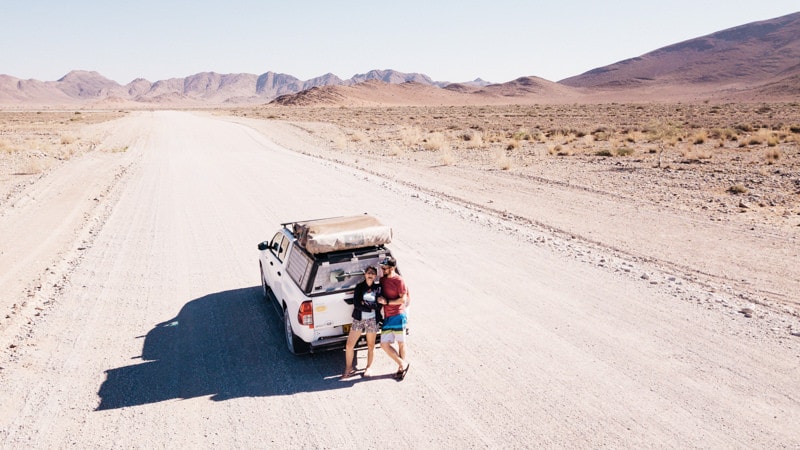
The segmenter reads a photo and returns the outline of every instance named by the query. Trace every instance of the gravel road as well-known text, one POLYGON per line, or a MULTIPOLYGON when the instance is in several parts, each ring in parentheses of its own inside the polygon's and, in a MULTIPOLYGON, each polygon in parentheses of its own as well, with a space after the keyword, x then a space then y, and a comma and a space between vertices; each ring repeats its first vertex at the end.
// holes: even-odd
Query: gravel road
POLYGON ((57 168, 3 208, 0 225, 3 235, 3 311, 19 308, 0 327, 0 448, 168 447, 281 448, 406 448, 647 447, 778 448, 800 446, 800 338, 774 330, 798 318, 775 313, 749 318, 734 309, 718 307, 704 287, 566 236, 508 221, 357 168, 295 152, 275 144, 292 138, 280 124, 258 131, 243 124, 187 112, 137 112, 108 126, 107 139, 129 142, 128 152, 99 156, 90 154, 57 168), (375 378, 339 381, 345 358, 341 351, 295 357, 285 349, 280 318, 260 294, 256 244, 272 236, 279 222, 360 213, 373 213, 395 229, 392 248, 413 295, 408 377, 400 383, 391 378, 395 368, 387 356, 377 353, 375 378), (74 217, 44 205, 72 202, 74 217))

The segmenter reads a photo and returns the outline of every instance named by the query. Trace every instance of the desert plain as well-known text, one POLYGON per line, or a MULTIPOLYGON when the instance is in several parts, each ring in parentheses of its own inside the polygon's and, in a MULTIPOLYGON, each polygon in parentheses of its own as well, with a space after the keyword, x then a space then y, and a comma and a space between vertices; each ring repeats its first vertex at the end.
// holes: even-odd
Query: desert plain
MULTIPOLYGON (((0 436, 3 447, 161 447, 178 442, 196 446, 340 448, 359 438, 368 447, 718 447, 793 448, 800 444, 800 226, 800 108, 797 103, 699 102, 427 106, 253 106, 194 110, 106 109, 0 111, 0 436), (280 321, 261 299, 255 248, 282 221, 370 211, 394 226, 394 250, 413 292, 412 372, 402 384, 383 376, 347 384, 337 379, 344 356, 337 352, 296 357, 284 351, 280 321), (350 424, 366 412, 395 419, 395 427, 376 426, 374 436, 354 436, 350 424)), ((379 350, 377 368, 388 375, 394 370, 379 350)))

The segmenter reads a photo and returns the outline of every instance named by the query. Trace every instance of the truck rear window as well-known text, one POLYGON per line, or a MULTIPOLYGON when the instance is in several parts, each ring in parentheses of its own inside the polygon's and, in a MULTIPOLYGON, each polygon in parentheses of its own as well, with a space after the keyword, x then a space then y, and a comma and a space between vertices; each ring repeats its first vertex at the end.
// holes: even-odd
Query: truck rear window
POLYGON ((369 260, 355 260, 333 263, 324 262, 318 266, 311 293, 324 293, 353 289, 360 282, 364 280, 363 272, 368 265, 377 266, 379 260, 376 258, 369 260))

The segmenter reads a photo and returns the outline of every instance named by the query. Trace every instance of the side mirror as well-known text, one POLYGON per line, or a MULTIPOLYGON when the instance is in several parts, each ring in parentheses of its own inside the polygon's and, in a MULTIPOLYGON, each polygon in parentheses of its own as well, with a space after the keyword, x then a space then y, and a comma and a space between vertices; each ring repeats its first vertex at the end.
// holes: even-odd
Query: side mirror
POLYGON ((258 249, 259 251, 263 251, 269 248, 269 243, 266 241, 265 241, 258 244, 258 249))

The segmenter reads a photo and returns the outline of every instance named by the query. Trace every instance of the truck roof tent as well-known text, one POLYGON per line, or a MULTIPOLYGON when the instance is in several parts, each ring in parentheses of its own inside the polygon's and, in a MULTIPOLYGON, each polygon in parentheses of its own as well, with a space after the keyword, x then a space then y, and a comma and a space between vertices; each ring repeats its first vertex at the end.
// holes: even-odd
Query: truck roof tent
POLYGON ((291 222, 281 224, 297 238, 299 244, 311 254, 317 254, 362 248, 382 246, 391 242, 392 236, 392 231, 390 227, 383 224, 375 217, 367 214, 362 215, 337 217, 322 219, 291 222))

